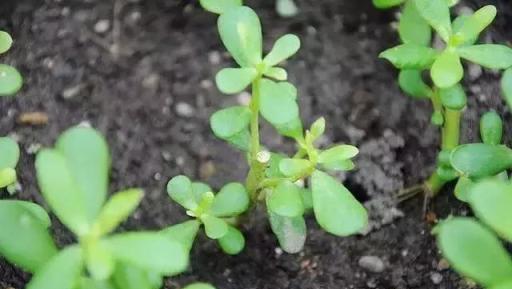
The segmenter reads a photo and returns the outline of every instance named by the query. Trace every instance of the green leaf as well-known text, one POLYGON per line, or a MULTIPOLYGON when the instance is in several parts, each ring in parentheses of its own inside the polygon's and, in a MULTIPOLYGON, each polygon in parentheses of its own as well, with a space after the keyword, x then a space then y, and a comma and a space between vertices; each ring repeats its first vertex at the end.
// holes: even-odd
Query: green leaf
POLYGON ((4 31, 0 31, 0 54, 2 54, 6 52, 11 48, 13 41, 11 37, 8 33, 4 31))
POLYGON ((467 97, 462 85, 458 84, 451 87, 439 89, 440 98, 442 103, 444 107, 454 110, 459 110, 463 109, 466 105, 467 101, 467 97))
POLYGON ((194 210, 198 205, 192 188, 192 183, 188 177, 181 175, 174 177, 168 182, 167 187, 167 191, 172 200, 173 200, 185 208, 190 210, 194 210))
POLYGON ((308 212, 313 209, 313 203, 312 194, 311 190, 304 188, 302 188, 301 191, 301 195, 305 211, 306 212, 308 212))
POLYGON ((207 236, 212 239, 217 239, 221 238, 227 234, 228 232, 228 225, 225 221, 220 218, 210 215, 207 214, 200 216, 201 220, 203 223, 205 227, 205 231, 207 236))
POLYGON ((432 66, 431 71, 431 76, 434 84, 440 88, 447 88, 452 87, 460 81, 463 77, 463 68, 459 56, 455 53, 447 50, 440 54, 432 66))
MULTIPOLYGON (((82 276, 79 281, 79 285, 75 288, 78 289, 116 289, 110 281, 96 280, 93 279, 89 277, 86 277, 82 276)), ((123 289, 127 289, 129 288, 123 287, 123 289)), ((142 289, 144 288, 139 288, 142 289)))
POLYGON ((512 110, 512 68, 510 68, 504 71, 501 81, 501 88, 503 96, 510 110, 512 110))
POLYGON ((431 42, 431 36, 432 32, 430 27, 428 23, 422 18, 417 10, 416 6, 414 1, 407 1, 404 6, 403 11, 400 18, 398 31, 401 39, 403 43, 414 44, 424 46, 429 46, 431 42))
POLYGON ((97 229, 99 234, 103 235, 112 232, 122 222, 128 218, 131 213, 136 209, 140 202, 143 196, 143 191, 139 189, 130 189, 114 194, 110 199, 105 205, 99 215, 95 225, 97 229))
POLYGON ((100 241, 88 246, 86 251, 84 251, 86 263, 88 271, 95 280, 107 280, 111 276, 114 271, 115 265, 115 261, 113 257, 105 243, 106 242, 100 241))
POLYGON ((290 137, 295 139, 299 139, 303 138, 303 127, 302 122, 298 116, 292 120, 291 121, 284 124, 277 125, 273 125, 279 133, 280 134, 284 136, 290 137))
POLYGON ((29 289, 74 289, 79 283, 79 279, 83 269, 83 259, 81 250, 78 246, 73 246, 65 249, 52 258, 42 267, 36 272, 26 288, 29 289))
POLYGON ((366 227, 368 220, 366 209, 359 203, 345 187, 332 177, 323 172, 317 170, 313 173, 311 181, 314 211, 316 219, 320 226, 329 233, 340 236, 347 236, 361 231, 366 227))
POLYGON ((242 184, 238 183, 231 183, 226 185, 225 185, 215 197, 209 212, 213 215, 217 217, 231 217, 239 215, 243 213, 248 209, 250 200, 247 192, 245 188, 242 184))
POLYGON ((282 181, 274 188, 267 198, 267 205, 269 210, 278 215, 289 217, 295 217, 303 215, 304 211, 304 206, 302 200, 300 188, 293 183, 289 181, 282 181))
POLYGON ((378 57, 383 58, 391 62, 396 68, 401 69, 414 69, 418 70, 425 69, 429 68, 435 60, 438 54, 437 51, 431 48, 414 44, 403 44, 386 50, 382 52, 378 57))
POLYGON ((285 124, 293 120, 299 116, 299 109, 296 101, 297 93, 297 89, 292 84, 285 82, 277 83, 267 79, 262 79, 260 83, 260 110, 263 117, 273 125, 280 125, 285 124))
POLYGON ((359 152, 356 146, 349 145, 338 145, 321 152, 318 157, 318 163, 322 164, 337 161, 342 161, 349 160, 356 156, 359 152))
POLYGON ((287 157, 286 155, 274 153, 271 153, 271 157, 266 171, 266 176, 269 178, 275 178, 284 177, 284 176, 281 172, 279 167, 281 160, 282 160, 287 157))
POLYGON ((208 11, 213 13, 220 14, 224 13, 230 9, 237 7, 242 6, 242 0, 200 0, 200 3, 203 8, 208 11))
POLYGON ((491 24, 495 17, 497 13, 496 7, 492 5, 488 5, 483 7, 478 10, 472 15, 463 20, 462 26, 458 29, 454 35, 458 43, 466 43, 474 39, 477 39, 480 33, 487 27, 491 24))
POLYGON ((452 33, 451 26, 451 21, 450 17, 449 6, 446 0, 412 0, 415 1, 417 10, 420 14, 437 32, 444 41, 448 42, 452 33))
POLYGON ((296 177, 304 175, 312 168, 312 164, 309 160, 303 159, 295 159, 285 158, 287 159, 282 159, 279 164, 279 169, 284 176, 291 177, 296 177))
POLYGON ((504 45, 492 44, 479 44, 481 45, 463 46, 458 48, 457 51, 460 56, 465 59, 480 65, 486 68, 493 69, 506 69, 512 66, 512 49, 504 45))
POLYGON ((260 21, 256 13, 251 8, 244 6, 239 7, 235 7, 226 11, 218 18, 218 28, 222 41, 227 49, 238 64, 242 67, 253 67, 262 62, 262 34, 260 21))
POLYGON ((214 289, 216 288, 211 285, 206 283, 194 283, 182 288, 185 289, 214 289))
POLYGON ((12 263, 17 265, 30 272, 34 272, 43 266, 51 257, 57 253, 57 249, 48 231, 50 224, 50 219, 44 209, 37 205, 32 203, 19 201, 4 200, 0 202, 0 235, 0 254, 12 263))
POLYGON ((509 241, 512 241, 512 209, 512 185, 507 181, 500 181, 493 179, 488 179, 478 183, 472 187, 468 194, 468 201, 477 217, 499 234, 502 237, 509 241))
POLYGON ((354 169, 355 165, 353 161, 349 160, 333 160, 335 161, 328 162, 321 164, 321 167, 324 168, 329 171, 349 171, 354 169))
POLYGON ((10 168, 6 168, 4 169, 0 169, 0 189, 11 185, 16 182, 17 176, 16 172, 14 169, 10 168))
POLYGON ((4 64, 0 64, 0 96, 11 96, 18 92, 21 88, 23 83, 23 79, 20 73, 14 67, 4 64))
POLYGON ((325 130, 326 123, 325 122, 325 118, 322 117, 318 119, 311 125, 310 131, 310 134, 313 141, 317 139, 324 134, 325 130))
POLYGON ((65 225, 78 236, 83 236, 88 232, 92 224, 89 220, 86 207, 83 205, 87 203, 85 193, 79 188, 72 174, 67 161, 63 154, 56 150, 43 149, 37 155, 35 164, 39 186, 46 201, 61 221, 65 225))
POLYGON ((432 89, 425 83, 423 79, 421 70, 413 70, 408 69, 404 70, 401 70, 399 74, 399 84, 401 89, 409 95, 415 98, 421 99, 422 98, 430 98, 432 94, 432 89))
POLYGON ((184 247, 179 242, 168 239, 156 232, 138 232, 134 233, 123 233, 106 239, 106 243, 110 251, 116 260, 129 263, 141 268, 141 269, 164 275, 173 275, 184 271, 188 265, 188 254, 184 247))
POLYGON ((78 126, 67 130, 59 137, 54 148, 62 154, 66 161, 66 165, 72 177, 74 182, 83 196, 85 203, 81 204, 86 210, 89 222, 94 222, 98 215, 105 201, 108 189, 109 181, 110 159, 108 146, 105 140, 101 134, 92 128, 78 126))
POLYGON ((268 210, 268 215, 272 230, 276 236, 278 240, 280 247, 286 252, 291 254, 300 252, 303 248, 306 240, 306 234, 307 234, 305 221, 303 217, 301 216, 294 217, 292 218, 278 215, 268 210))
POLYGON ((373 0, 373 2, 374 6, 380 9, 384 9, 399 5, 406 1, 407 0, 373 0))
MULTIPOLYGON (((149 272, 130 264, 122 262, 117 262, 115 270, 112 279, 116 286, 116 288, 129 289, 157 289, 162 287, 162 283, 160 275, 154 273, 149 271, 149 272)), ((83 289, 89 289, 88 287, 83 289)))
POLYGON ((468 194, 469 190, 474 184, 474 182, 469 178, 464 176, 460 176, 458 180, 456 186, 454 190, 455 195, 457 199, 463 202, 468 202, 468 194))
POLYGON ((290 34, 286 34, 278 39, 269 53, 265 56, 264 60, 265 64, 271 67, 276 65, 292 56, 299 50, 301 45, 300 40, 296 35, 290 34))
POLYGON ((487 144, 496 145, 500 144, 502 140, 503 130, 503 122, 500 116, 494 111, 489 111, 482 116, 480 120, 480 133, 483 143, 487 144))
POLYGON ((444 257, 448 260, 455 270, 468 277, 488 287, 510 279, 512 272, 512 261, 500 242, 491 231, 474 220, 469 218, 452 218, 441 223, 436 229, 438 245, 442 252, 444 257))
POLYGON ((298 8, 293 0, 277 0, 276 3, 276 10, 280 17, 291 17, 295 16, 299 13, 299 9, 298 8))
POLYGON ((270 78, 272 78, 279 81, 286 81, 288 77, 288 75, 285 69, 278 67, 269 67, 264 73, 264 75, 270 78))
POLYGON ((198 204, 203 198, 204 194, 209 192, 213 192, 212 188, 208 185, 204 183, 200 182, 193 182, 192 185, 192 191, 195 199, 198 204))
POLYGON ((247 88, 256 77, 258 73, 256 69, 252 68, 225 68, 217 73, 216 78, 216 84, 220 91, 226 94, 235 94, 240 92, 247 88))
POLYGON ((0 137, 0 169, 10 168, 14 169, 19 161, 20 151, 18 144, 12 139, 8 137, 0 137))
POLYGON ((198 232, 200 226, 200 222, 196 220, 191 220, 175 225, 168 227, 160 232, 167 238, 171 240, 179 242, 189 253, 190 251, 198 232))
POLYGON ((478 39, 478 34, 476 37, 468 39, 463 38, 459 37, 456 36, 462 28, 463 27, 465 22, 469 20, 471 17, 471 15, 460 15, 452 22, 452 26, 454 35, 451 41, 453 46, 454 45, 458 46, 469 45, 473 45, 478 39))
POLYGON ((210 120, 210 124, 213 131, 216 136, 222 139, 227 139, 234 136, 242 131, 247 128, 250 122, 251 113, 248 107, 242 106, 234 106, 224 109, 220 110, 216 112, 211 116, 210 120))
POLYGON ((453 168, 462 174, 471 178, 479 178, 493 176, 511 167, 512 165, 512 150, 502 145, 493 145, 478 143, 473 144, 467 144, 459 146, 453 150, 450 160, 453 168))
POLYGON ((245 239, 243 235, 239 230, 232 226, 228 226, 228 232, 222 237, 217 240, 221 248, 226 254, 233 255, 239 254, 245 246, 245 239))

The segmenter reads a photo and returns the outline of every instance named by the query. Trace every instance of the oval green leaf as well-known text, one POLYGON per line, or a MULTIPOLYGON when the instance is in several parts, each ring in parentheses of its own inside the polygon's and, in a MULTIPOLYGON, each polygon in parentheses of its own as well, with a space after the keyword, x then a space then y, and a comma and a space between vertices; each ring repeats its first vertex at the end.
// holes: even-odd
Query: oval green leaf
POLYGON ((292 159, 288 158, 286 159, 282 159, 279 164, 279 169, 281 173, 285 176, 290 177, 299 177, 304 175, 311 169, 312 165, 312 164, 309 160, 303 159, 292 159))
POLYGON ((512 67, 512 49, 504 45, 492 44, 479 44, 481 45, 463 46, 458 48, 457 51, 460 57, 489 69, 506 69, 512 67))
POLYGON ((399 22, 399 27, 398 29, 400 37, 403 43, 414 44, 424 46, 430 46, 432 32, 430 27, 428 23, 422 18, 417 10, 416 6, 414 1, 407 1, 403 9, 399 22))
POLYGON ((512 241, 512 185, 507 181, 501 181, 494 179, 489 179, 480 182, 473 186, 472 187, 468 194, 468 201, 477 217, 499 234, 502 237, 509 241, 512 241))
POLYGON ((342 161, 349 160, 355 157, 359 152, 356 146, 349 145, 338 145, 321 152, 318 157, 318 162, 322 164, 327 163, 338 161, 342 161))
POLYGON ((460 28, 456 30, 454 36, 459 43, 465 43, 469 42, 474 39, 477 39, 479 35, 484 29, 490 25, 496 16, 497 12, 496 7, 492 5, 486 5, 478 10, 472 15, 464 19, 464 20, 460 28))
POLYGON ((368 220, 368 216, 366 210, 353 196, 344 186, 332 177, 325 173, 317 170, 313 174, 311 180, 312 191, 314 211, 316 219, 320 226, 329 233, 340 236, 347 236, 361 231, 367 226, 368 220))
POLYGON ((434 49, 427 47, 414 44, 404 44, 388 49, 382 52, 378 57, 383 58, 391 62, 396 68, 401 69, 414 69, 418 70, 425 69, 429 68, 436 59, 437 53, 434 49))
POLYGON ((416 70, 406 69, 400 71, 399 76, 399 84, 401 89, 409 95, 415 98, 421 99, 424 98, 430 98, 432 94, 432 89, 427 85, 423 79, 421 70, 416 70))
POLYGON ((111 197, 102 209, 95 224, 98 233, 102 235, 110 233, 120 225, 138 206, 144 194, 142 190, 138 189, 131 189, 122 191, 115 194, 111 197))
POLYGON ((494 111, 489 111, 482 116, 480 120, 480 133, 482 140, 485 144, 497 145, 501 143, 502 139, 503 131, 503 122, 500 116, 494 111))
POLYGON ((493 176, 511 167, 512 165, 512 150, 502 145, 492 145, 480 143, 462 145, 455 148, 451 155, 450 160, 452 167, 463 175, 472 178, 479 178, 493 176))
POLYGON ((53 257, 57 253, 57 249, 48 231, 50 225, 50 221, 49 217, 44 209, 33 203, 18 201, 4 200, 0 202, 0 235, 0 255, 4 257, 12 263, 17 265, 30 272, 35 272, 53 257))
POLYGON ((449 40, 452 33, 449 6, 446 0, 411 0, 415 2, 417 10, 420 14, 437 32, 443 40, 444 40, 447 44, 449 40))
POLYGON ((228 10, 232 8, 242 6, 242 0, 200 0, 200 3, 203 8, 208 11, 213 13, 220 14, 224 13, 228 10))
POLYGON ((245 246, 245 239, 243 235, 239 230, 232 226, 228 226, 228 232, 224 236, 218 239, 218 243, 221 248, 226 254, 233 255, 237 255, 242 251, 245 246))
POLYGON ((290 34, 286 34, 278 39, 269 53, 265 56, 264 60, 265 64, 271 67, 276 65, 294 55, 300 48, 300 39, 296 35, 290 34))
POLYGON ((248 209, 250 201, 249 196, 245 188, 242 184, 238 183, 231 183, 226 185, 216 194, 210 209, 209 213, 217 217, 231 217, 239 215, 243 213, 248 209))
POLYGON ((432 66, 431 71, 431 76, 434 84, 440 88, 448 88, 452 87, 458 83, 463 77, 463 68, 459 56, 455 52, 449 51, 444 51, 435 61, 432 66))
POLYGON ((185 208, 189 210, 194 210, 197 206, 196 199, 193 190, 192 183, 188 177, 181 175, 172 178, 167 185, 167 191, 172 200, 173 200, 185 208))
POLYGON ((8 137, 0 137, 0 170, 8 168, 14 169, 19 161, 20 151, 19 147, 16 141, 8 137))
POLYGON ((512 274, 512 261, 498 239, 491 231, 474 220, 469 218, 453 218, 443 222, 435 228, 437 235, 437 243, 442 252, 444 257, 448 260, 454 269, 465 276, 474 280, 482 284, 486 287, 498 284, 509 279, 512 274))
POLYGON ((256 69, 252 68, 224 68, 217 73, 216 78, 216 85, 220 91, 226 94, 235 94, 240 92, 247 88, 255 78, 257 75, 256 69))
POLYGON ((249 126, 251 115, 250 109, 244 106, 235 106, 224 109, 218 111, 213 114, 210 119, 210 123, 212 130, 216 136, 222 139, 227 139, 236 135, 241 132, 249 126))
POLYGON ((11 66, 4 64, 0 64, 0 96, 11 96, 18 92, 21 88, 23 83, 23 79, 21 75, 18 70, 11 66))
POLYGON ((8 33, 4 31, 0 31, 0 54, 2 54, 6 52, 11 48, 13 41, 9 33, 8 33))
POLYGON ((184 247, 179 242, 167 239, 162 235, 157 232, 138 232, 134 233, 125 233, 113 236, 105 240, 110 251, 116 260, 132 264, 144 270, 163 275, 172 275, 183 272, 188 267, 188 254, 184 247))
POLYGON ((282 181, 274 188, 267 198, 267 205, 269 210, 278 215, 289 217, 295 217, 303 215, 304 211, 304 205, 302 200, 300 188, 293 183, 289 181, 282 181))
POLYGON ((227 234, 228 230, 228 225, 225 221, 220 218, 211 215, 205 214, 200 217, 205 227, 205 231, 207 236, 212 239, 217 239, 221 238, 227 234))
POLYGON ((503 74, 501 81, 501 88, 503 96, 510 110, 512 110, 512 68, 508 68, 503 74))
POLYGON ((286 252, 292 254, 300 252, 303 248, 306 240, 306 235, 307 233, 305 219, 301 216, 294 217, 292 218, 278 215, 268 210, 268 215, 272 230, 276 236, 278 240, 280 247, 286 252))
POLYGON ((275 126, 286 124, 299 116, 299 109, 296 101, 297 93, 297 89, 291 84, 287 82, 277 83, 267 79, 262 79, 260 83, 260 110, 263 117, 268 121, 275 126))
POLYGON ((467 101, 467 96, 461 84, 457 84, 453 86, 446 88, 440 88, 439 93, 441 101, 444 107, 454 110, 459 110, 463 109, 466 105, 467 101))
POLYGON ((260 21, 256 13, 250 8, 245 6, 241 6, 230 9, 221 15, 218 20, 218 28, 222 41, 227 49, 238 64, 242 67, 253 67, 262 62, 262 33, 260 21))

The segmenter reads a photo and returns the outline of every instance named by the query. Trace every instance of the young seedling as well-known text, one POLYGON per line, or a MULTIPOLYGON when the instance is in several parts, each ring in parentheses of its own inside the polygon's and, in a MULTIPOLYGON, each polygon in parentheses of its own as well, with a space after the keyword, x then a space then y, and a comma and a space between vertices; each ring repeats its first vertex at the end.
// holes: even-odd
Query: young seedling
MULTIPOLYGON (((20 74, 14 67, 4 64, 0 64, 0 96, 12 96, 21 88, 23 80, 20 74)), ((5 53, 11 48, 13 41, 10 35, 6 32, 0 30, 0 55, 5 53)))
POLYGON ((271 226, 281 246, 287 252, 294 253, 302 250, 306 237, 305 211, 312 208, 318 223, 327 232, 340 236, 347 236, 361 231, 367 225, 367 211, 340 182, 323 171, 348 171, 355 167, 351 159, 357 155, 358 149, 349 145, 338 145, 325 150, 318 148, 314 143, 325 131, 325 119, 319 119, 304 133, 297 102, 298 90, 287 79, 287 71, 278 65, 296 53, 301 46, 298 36, 287 34, 278 39, 269 53, 263 57, 261 24, 257 14, 250 8, 235 0, 202 0, 201 4, 206 10, 219 14, 218 27, 221 40, 239 67, 222 69, 216 76, 216 84, 220 91, 227 94, 238 94, 251 86, 252 96, 248 106, 235 106, 219 110, 211 116, 210 123, 214 134, 247 154, 249 171, 244 185, 236 183, 226 185, 215 195, 207 185, 192 182, 184 176, 175 177, 167 184, 170 197, 184 207, 195 220, 170 228, 171 232, 182 231, 187 247, 190 248, 200 225, 204 225, 207 236, 218 241, 222 249, 229 254, 239 253, 244 246, 244 237, 236 227, 237 218, 258 203, 266 205, 271 226), (267 151, 260 142, 260 116, 272 125, 279 134, 291 138, 297 143, 298 151, 291 157, 267 151), (301 187, 306 179, 309 186, 301 187))
MULTIPOLYGON (((512 66, 512 49, 504 45, 488 44, 475 44, 481 32, 487 28, 495 17, 497 12, 495 7, 491 5, 486 6, 478 10, 471 15, 463 15, 458 17, 452 22, 449 8, 457 2, 448 0, 410 0, 404 1, 382 0, 374 0, 379 7, 387 7, 405 2, 404 9, 400 20, 399 31, 403 44, 382 52, 380 56, 391 62, 396 68, 400 69, 399 80, 400 87, 408 94, 415 98, 428 99, 432 102, 434 110, 432 117, 432 123, 442 127, 441 155, 459 145, 460 123, 462 111, 466 105, 466 94, 460 82, 464 74, 461 58, 489 69, 506 69, 512 66), (444 42, 444 47, 440 50, 429 47, 431 43, 431 30, 428 26, 432 27, 444 42), (433 85, 428 85, 423 78, 423 71, 428 71, 433 85)), ((444 185, 453 178, 439 172, 444 169, 439 167, 424 184, 421 189, 431 196, 436 195, 444 185)))
POLYGON ((512 185, 508 180, 488 179, 475 184, 468 192, 467 199, 470 205, 478 219, 457 217, 446 220, 441 223, 434 229, 439 247, 443 255, 457 272, 477 282, 483 287, 491 289, 505 289, 512 288, 512 258, 499 239, 498 236, 509 242, 512 242, 512 195, 512 185))
POLYGON ((78 243, 59 250, 48 233, 50 220, 45 211, 36 205, 18 201, 1 201, 0 206, 0 253, 11 262, 35 274, 26 288, 31 289, 122 288, 153 289, 160 288, 162 277, 179 273, 187 267, 188 257, 186 250, 180 243, 169 239, 158 232, 130 232, 118 234, 111 234, 121 222, 127 218, 138 205, 144 193, 138 189, 130 189, 114 194, 107 202, 107 194, 110 165, 110 158, 106 142, 100 134, 91 128, 75 127, 61 134, 54 148, 41 150, 36 157, 37 178, 43 195, 49 206, 62 223, 76 236, 78 243))
POLYGON ((20 150, 18 145, 15 141, 8 137, 0 137, 0 189, 5 188, 15 183, 17 179, 16 172, 15 168, 19 160, 20 154, 20 150))

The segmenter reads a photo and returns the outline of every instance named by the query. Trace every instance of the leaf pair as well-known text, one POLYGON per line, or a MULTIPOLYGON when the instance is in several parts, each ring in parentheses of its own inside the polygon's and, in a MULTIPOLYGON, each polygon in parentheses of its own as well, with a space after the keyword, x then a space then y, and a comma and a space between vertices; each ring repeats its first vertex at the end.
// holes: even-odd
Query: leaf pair
POLYGON ((222 40, 226 48, 240 67, 238 68, 226 68, 221 70, 216 77, 216 82, 220 91, 227 94, 233 94, 241 92, 256 79, 263 75, 277 80, 282 81, 287 79, 287 74, 285 70, 275 66, 295 54, 300 47, 300 41, 297 36, 289 34, 283 36, 277 40, 272 49, 263 59, 262 56, 262 32, 260 20, 257 15, 251 8, 244 6, 230 8, 220 15, 218 22, 218 29, 222 40))
POLYGON ((16 173, 15 168, 19 160, 20 152, 19 146, 15 141, 8 137, 0 137, 0 189, 4 188, 16 182, 16 173))
MULTIPOLYGON (((444 255, 450 262, 455 269, 464 275, 478 282, 487 288, 509 288, 512 284, 512 260, 507 251, 493 232, 473 219, 467 218, 454 218, 441 223, 435 230, 438 236, 438 243, 444 255)), ((500 236, 508 241, 512 241, 512 213, 509 209, 512 205, 512 186, 508 181, 486 180, 473 186, 468 194, 468 201, 477 217, 500 236)))
POLYGON ((197 221, 182 224, 182 226, 171 229, 171 232, 176 231, 184 233, 184 236, 190 236, 180 240, 190 249, 200 223, 204 225, 206 235, 212 239, 218 240, 219 244, 224 251, 229 254, 237 254, 243 249, 245 242, 243 236, 238 229, 228 223, 226 218, 235 217, 245 212, 249 206, 249 197, 244 186, 238 183, 231 183, 224 186, 218 193, 214 195, 210 187, 202 183, 192 182, 185 176, 178 176, 171 179, 166 187, 170 198, 188 210, 187 214, 197 219, 197 221))
MULTIPOLYGON (((23 80, 20 74, 14 67, 4 64, 0 64, 0 96, 10 96, 14 94, 21 88, 23 80)), ((11 48, 13 40, 10 35, 6 32, 0 30, 0 54, 4 54, 11 48)))
MULTIPOLYGON (((45 198, 52 210, 69 229, 78 236, 81 244, 69 247, 58 253, 37 270, 27 289, 75 288, 85 274, 85 268, 93 280, 103 280, 108 281, 122 269, 121 265, 132 266, 143 274, 156 274, 160 277, 164 275, 176 274, 184 270, 188 263, 187 251, 177 242, 171 241, 155 232, 126 233, 112 236, 105 236, 116 228, 138 206, 143 194, 139 189, 131 189, 115 194, 105 203, 107 193, 110 159, 107 144, 98 132, 90 128, 75 127, 68 130, 59 137, 54 148, 41 150, 36 157, 36 168, 39 185, 45 198)), ((154 288, 153 284, 148 284, 144 288, 154 288)), ((124 279, 120 278, 118 283, 124 279)))

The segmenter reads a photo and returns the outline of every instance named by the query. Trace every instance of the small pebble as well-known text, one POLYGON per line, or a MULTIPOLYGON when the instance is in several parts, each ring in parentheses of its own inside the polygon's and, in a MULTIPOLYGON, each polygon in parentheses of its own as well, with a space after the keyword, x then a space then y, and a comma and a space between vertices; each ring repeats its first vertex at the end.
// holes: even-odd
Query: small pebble
POLYGON ((77 96, 81 91, 84 87, 84 85, 83 84, 80 84, 70 87, 67 88, 62 91, 62 97, 65 99, 71 99, 77 96))
POLYGON ((102 19, 104 20, 100 20, 95 24, 94 29, 95 32, 98 33, 102 34, 106 32, 110 29, 110 21, 106 19, 102 19))
POLYGON ((176 105, 175 109, 177 114, 180 116, 185 117, 190 117, 194 115, 195 113, 195 109, 190 104, 183 102, 178 102, 176 105))
POLYGON ((39 126, 40 125, 45 125, 48 123, 49 119, 48 115, 44 112, 26 112, 28 113, 23 113, 18 117, 18 121, 20 124, 27 125, 39 126))
POLYGON ((441 271, 446 270, 450 268, 450 265, 447 260, 443 258, 444 259, 441 259, 438 263, 436 267, 438 271, 441 271))
POLYGON ((247 106, 248 105, 249 105, 251 100, 251 96, 248 92, 244 91, 237 95, 236 99, 237 99, 238 104, 247 106))
POLYGON ((443 278, 443 277, 440 273, 436 272, 432 272, 434 273, 431 273, 430 277, 432 282, 436 285, 440 284, 442 282, 443 278))
POLYGON ((221 56, 219 52, 217 51, 213 51, 208 54, 208 57, 210 64, 215 65, 216 65, 220 64, 221 60, 221 56))
POLYGON ((379 257, 375 256, 364 256, 360 258, 358 262, 359 266, 371 272, 378 273, 383 272, 385 268, 385 265, 383 261, 379 257))

